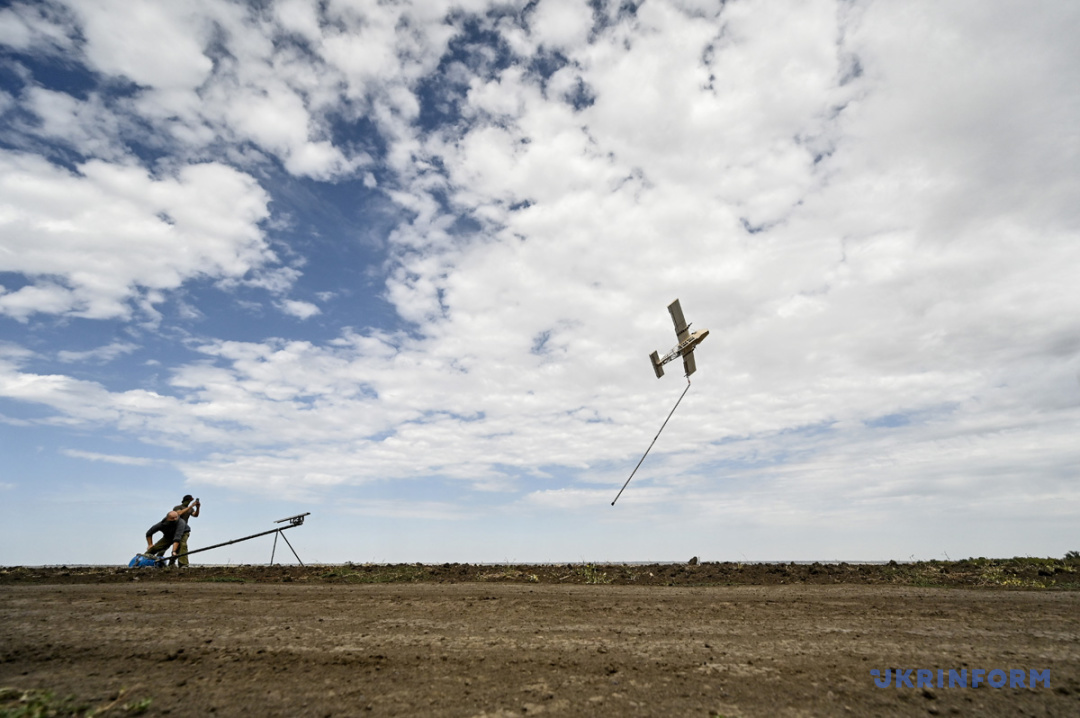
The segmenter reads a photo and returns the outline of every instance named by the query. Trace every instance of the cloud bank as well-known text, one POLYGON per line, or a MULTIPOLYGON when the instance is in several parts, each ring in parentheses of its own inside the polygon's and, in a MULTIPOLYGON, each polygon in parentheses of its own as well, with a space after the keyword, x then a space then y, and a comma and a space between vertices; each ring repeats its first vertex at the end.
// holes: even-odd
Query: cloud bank
MULTIPOLYGON (((1020 518, 1075 513, 1080 361, 1078 205, 1080 158, 1076 8, 1063 2, 1034 9, 1002 4, 585 2, 359 4, 291 0, 257 7, 228 3, 145 4, 125 13, 109 2, 11 6, 1 38, 17 63, 62 53, 102 80, 88 92, 68 95, 33 75, 8 93, 11 124, 0 158, 0 270, 20 279, 0 293, 0 313, 23 324, 50 316, 126 322, 151 314, 197 280, 257 284, 259 275, 285 277, 266 301, 296 324, 322 326, 332 336, 185 336, 192 359, 170 363, 158 385, 124 387, 35 367, 34 355, 11 356, 0 367, 0 395, 51 411, 41 424, 117 429, 146 443, 188 451, 179 464, 190 482, 268 494, 326 497, 342 487, 440 480, 520 506, 570 511, 611 499, 682 387, 675 376, 656 382, 646 356, 674 342, 665 306, 679 296, 689 319, 712 332, 699 351, 694 387, 625 503, 629 512, 672 511, 785 525, 883 520, 935 500, 942 513, 1020 518), (273 215, 275 174, 325 187, 357 183, 387 199, 404 218, 381 238, 386 261, 365 269, 397 320, 389 330, 330 310, 340 284, 319 303, 285 296, 316 270, 287 258, 308 251, 273 215)), ((115 357, 104 350, 63 360, 115 357)))

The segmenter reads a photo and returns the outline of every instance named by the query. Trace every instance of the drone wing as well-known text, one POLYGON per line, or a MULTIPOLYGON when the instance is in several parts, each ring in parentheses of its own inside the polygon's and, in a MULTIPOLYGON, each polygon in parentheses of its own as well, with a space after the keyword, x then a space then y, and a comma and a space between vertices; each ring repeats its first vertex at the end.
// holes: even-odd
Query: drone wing
POLYGON ((696 362, 694 357, 693 350, 692 350, 683 354, 683 362, 686 376, 688 377, 696 371, 696 362))
POLYGON ((679 344, 689 337, 689 328, 684 318, 680 303, 678 298, 667 307, 673 320, 679 344))

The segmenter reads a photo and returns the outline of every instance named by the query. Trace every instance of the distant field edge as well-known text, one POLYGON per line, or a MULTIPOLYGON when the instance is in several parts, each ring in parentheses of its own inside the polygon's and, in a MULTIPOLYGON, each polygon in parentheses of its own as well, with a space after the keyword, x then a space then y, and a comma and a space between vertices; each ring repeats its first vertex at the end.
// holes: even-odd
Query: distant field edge
POLYGON ((134 581, 175 582, 368 584, 383 583, 518 583, 661 586, 813 585, 841 584, 963 588, 1054 590, 1080 590, 1080 560, 1073 556, 1067 559, 1020 557, 1005 559, 976 558, 950 561, 877 562, 711 562, 694 560, 682 563, 596 563, 488 564, 484 563, 394 564, 361 563, 290 565, 195 565, 185 568, 130 568, 118 566, 0 566, 0 586, 27 583, 121 583, 134 581))

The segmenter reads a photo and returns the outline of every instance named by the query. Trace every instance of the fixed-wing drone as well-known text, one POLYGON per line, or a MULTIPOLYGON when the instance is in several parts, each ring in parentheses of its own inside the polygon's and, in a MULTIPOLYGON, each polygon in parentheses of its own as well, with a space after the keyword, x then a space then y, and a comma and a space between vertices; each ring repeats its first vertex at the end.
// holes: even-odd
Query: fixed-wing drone
POLYGON ((690 375, 697 371, 693 352, 696 346, 708 336, 709 330, 690 332, 690 326, 685 320, 679 300, 677 298, 667 307, 674 323, 678 344, 661 359, 655 350, 650 357, 657 379, 663 376, 663 365, 681 356, 683 360, 687 385, 642 457, 612 502, 613 507, 649 453, 690 387, 690 375))
POLYGON ((681 356, 687 378, 697 370, 693 352, 696 346, 709 335, 708 329, 690 332, 690 325, 685 321, 679 300, 678 298, 667 307, 674 323, 678 344, 661 359, 655 350, 650 357, 657 378, 661 378, 664 374, 663 365, 681 356))

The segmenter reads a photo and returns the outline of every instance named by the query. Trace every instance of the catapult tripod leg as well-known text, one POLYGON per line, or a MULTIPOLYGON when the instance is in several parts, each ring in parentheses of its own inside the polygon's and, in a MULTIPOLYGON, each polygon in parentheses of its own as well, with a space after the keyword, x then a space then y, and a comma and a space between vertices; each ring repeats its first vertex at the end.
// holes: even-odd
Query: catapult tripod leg
POLYGON ((279 531, 279 533, 283 539, 292 551, 297 560, 301 566, 304 566, 303 562, 299 558, 298 554, 297 554, 285 535, 279 531))
POLYGON ((687 375, 687 386, 682 393, 669 414, 665 420, 644 454, 619 492, 611 504, 613 507, 621 495, 641 465, 658 438, 690 387, 690 381, 687 375))
POLYGON ((273 566, 274 560, 274 556, 276 552, 276 546, 278 535, 280 534, 280 530, 275 530, 275 536, 272 550, 272 554, 270 564, 270 566, 273 566))

